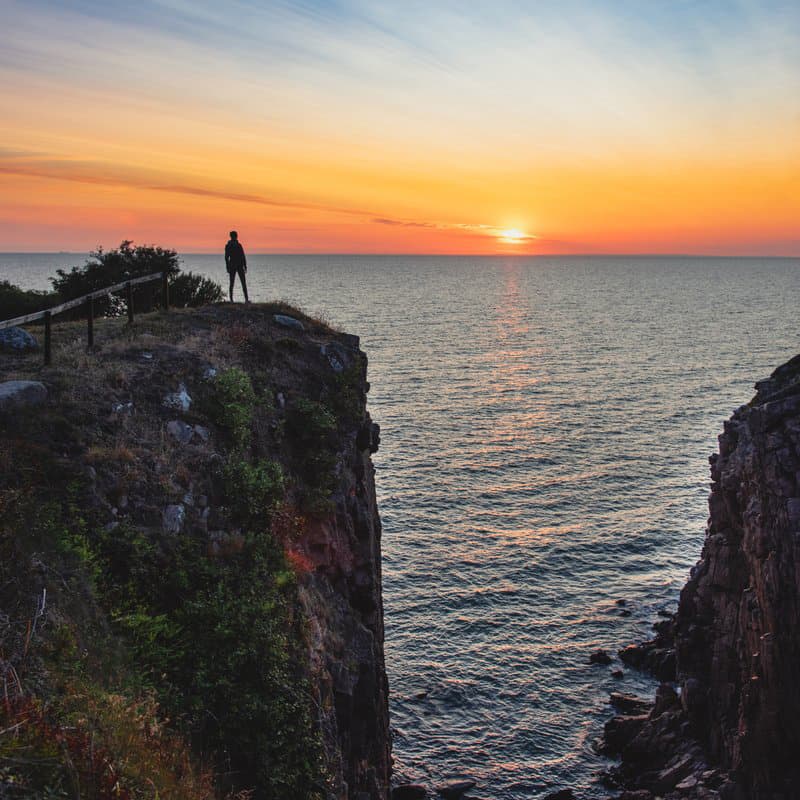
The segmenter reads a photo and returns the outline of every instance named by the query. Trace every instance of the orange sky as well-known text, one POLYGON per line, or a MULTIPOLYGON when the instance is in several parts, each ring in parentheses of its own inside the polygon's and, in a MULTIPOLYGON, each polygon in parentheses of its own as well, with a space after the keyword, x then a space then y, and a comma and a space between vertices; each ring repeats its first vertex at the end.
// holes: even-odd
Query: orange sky
POLYGON ((446 4, 420 5, 411 17, 379 4, 294 9, 268 3, 235 25, 201 1, 191 10, 172 0, 134 17, 124 4, 85 2, 80 13, 37 1, 11 4, 0 68, 5 89, 0 100, 0 251, 80 250, 118 244, 124 237, 190 252, 216 251, 234 226, 251 252, 562 253, 580 252, 800 255, 800 12, 787 4, 714 3, 664 21, 621 3, 543 4, 537 16, 500 20, 480 10, 464 15, 446 4))

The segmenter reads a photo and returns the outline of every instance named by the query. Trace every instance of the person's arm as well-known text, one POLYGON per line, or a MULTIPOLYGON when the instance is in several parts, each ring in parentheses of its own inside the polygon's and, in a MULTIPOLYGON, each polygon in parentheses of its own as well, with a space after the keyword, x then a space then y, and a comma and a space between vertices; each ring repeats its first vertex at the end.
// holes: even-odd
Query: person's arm
POLYGON ((247 264, 245 252, 243 247, 241 247, 242 257, 242 262, 243 268, 246 273, 247 270, 247 264))
POLYGON ((230 245, 226 243, 225 250, 225 261, 226 267, 230 267, 230 260, 231 256, 230 251, 230 245))

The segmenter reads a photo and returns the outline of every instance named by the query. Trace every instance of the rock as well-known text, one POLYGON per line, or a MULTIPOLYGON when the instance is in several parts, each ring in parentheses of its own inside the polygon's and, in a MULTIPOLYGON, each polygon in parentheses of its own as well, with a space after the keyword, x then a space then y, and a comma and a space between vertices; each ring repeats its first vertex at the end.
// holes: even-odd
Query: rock
POLYGON ((203 370, 202 377, 205 381, 210 381, 216 378, 218 371, 214 366, 208 366, 203 370))
POLYGON ((184 412, 188 412, 192 403, 192 399, 188 393, 185 385, 181 383, 177 392, 167 395, 162 402, 162 406, 184 412))
POLYGON ((196 437, 200 439, 204 443, 209 441, 210 437, 210 433, 209 429, 201 425, 195 425, 193 430, 196 437))
POLYGON ((134 405, 132 401, 124 403, 116 403, 112 405, 112 412, 116 414, 131 415, 133 412, 134 405))
POLYGON ((650 701, 629 693, 615 692, 610 693, 610 699, 612 706, 624 715, 640 715, 649 713, 653 705, 650 701))
POLYGON ((472 780, 467 780, 451 783, 437 787, 436 788, 437 793, 445 800, 459 800, 468 791, 476 786, 476 782, 472 780))
POLYGON ((602 649, 598 649, 591 654, 588 661, 593 664, 606 665, 612 663, 612 658, 606 650, 602 649))
POLYGON ((664 683, 659 685, 656 694, 656 698, 652 713, 654 717, 659 716, 665 712, 674 708, 680 704, 679 698, 675 690, 670 684, 664 683))
POLYGON ((547 794, 544 798, 544 800, 576 800, 574 793, 572 789, 563 789, 547 794))
POLYGON ((425 800, 428 796, 427 791, 424 786, 417 784, 402 784, 393 788, 391 792, 391 800, 425 800))
POLYGON ((344 347, 335 342, 331 342, 321 346, 321 353, 327 360, 333 370, 338 373, 342 372, 350 365, 352 357, 344 347))
POLYGON ((612 677, 618 680, 623 678, 624 676, 624 671, 620 669, 616 669, 611 672, 612 677))
POLYGON ((601 752, 608 755, 620 754, 624 749, 641 731, 647 720, 647 714, 631 716, 616 716, 605 723, 603 738, 600 748, 601 752))
POLYGON ((0 350, 10 352, 23 353, 37 350, 39 346, 37 339, 31 334, 22 328, 18 327, 11 327, 0 330, 0 350))
POLYGON ((687 754, 674 759, 666 768, 660 771, 654 783, 654 790, 659 794, 663 794, 670 791, 675 788, 677 784, 688 776, 692 770, 693 760, 691 755, 687 754))
POLYGON ((42 405, 47 399, 48 394, 45 385, 39 381, 19 380, 0 382, 0 411, 6 411, 19 408, 37 406, 42 405))
POLYGON ((289 316, 280 314, 274 314, 273 319, 276 323, 284 327, 295 329, 300 331, 304 331, 305 327, 301 321, 289 316))
POLYGON ((170 534, 177 534, 182 531, 185 519, 185 507, 181 504, 173 504, 166 506, 162 516, 162 527, 165 533, 170 534))
POLYGON ((172 420, 167 423, 167 433, 175 440, 182 444, 188 444, 191 440, 194 434, 194 427, 180 420, 172 420))
POLYGON ((619 657, 625 663, 637 669, 646 670, 654 674, 660 681, 671 681, 676 679, 676 659, 674 649, 665 645, 661 637, 656 638, 641 644, 630 645, 619 651, 619 657))

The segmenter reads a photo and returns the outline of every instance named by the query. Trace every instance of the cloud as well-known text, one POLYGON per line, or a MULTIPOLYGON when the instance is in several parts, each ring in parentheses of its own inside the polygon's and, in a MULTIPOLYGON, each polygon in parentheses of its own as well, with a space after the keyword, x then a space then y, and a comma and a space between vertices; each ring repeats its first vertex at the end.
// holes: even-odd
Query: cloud
POLYGON ((91 161, 62 159, 22 150, 0 149, 0 174, 73 182, 91 185, 114 186, 217 199, 284 209, 309 210, 359 217, 378 225, 445 231, 459 231, 493 237, 502 237, 503 229, 484 224, 419 221, 376 216, 374 211, 301 200, 267 196, 260 194, 221 190, 176 181, 174 175, 91 161))

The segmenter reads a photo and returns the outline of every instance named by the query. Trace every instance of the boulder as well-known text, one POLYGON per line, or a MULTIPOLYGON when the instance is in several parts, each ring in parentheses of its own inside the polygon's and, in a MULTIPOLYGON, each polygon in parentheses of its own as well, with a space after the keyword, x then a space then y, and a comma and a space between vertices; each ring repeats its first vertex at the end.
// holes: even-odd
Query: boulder
POLYGON ((177 534, 182 531, 185 519, 185 507, 181 504, 172 504, 165 507, 162 517, 162 526, 165 533, 172 534, 177 534))
POLYGON ((304 331, 305 327, 301 321, 289 316, 280 314, 273 314, 273 320, 279 325, 289 328, 295 329, 300 331, 304 331))
POLYGON ((180 420, 172 420, 167 423, 167 433, 175 440, 182 444, 188 444, 191 440, 194 434, 194 428, 190 425, 180 420))
POLYGON ((640 715, 649 713, 653 705, 650 701, 629 693, 617 692, 612 692, 610 695, 611 704, 620 712, 625 715, 640 715))
POLYGON ((47 400, 47 389, 40 381, 15 380, 0 383, 0 410, 4 411, 18 408, 42 405, 47 400))
POLYGON ((185 385, 182 382, 179 386, 178 391, 167 395, 162 402, 162 406, 169 408, 185 412, 189 411, 192 402, 192 398, 188 393, 185 385))
POLYGON ((0 350, 4 351, 22 353, 37 350, 39 346, 37 339, 27 331, 19 327, 10 327, 0 331, 0 350))
POLYGON ((572 789, 562 789, 550 793, 545 796, 544 800, 575 800, 575 796, 572 789))
POLYGON ((467 780, 450 783, 440 786, 436 788, 439 795, 446 800, 459 800, 468 791, 476 786, 476 782, 472 780, 467 780))
POLYGON ((597 664, 606 665, 612 663, 612 658, 605 649, 598 649, 591 654, 588 661, 593 664, 597 664))

